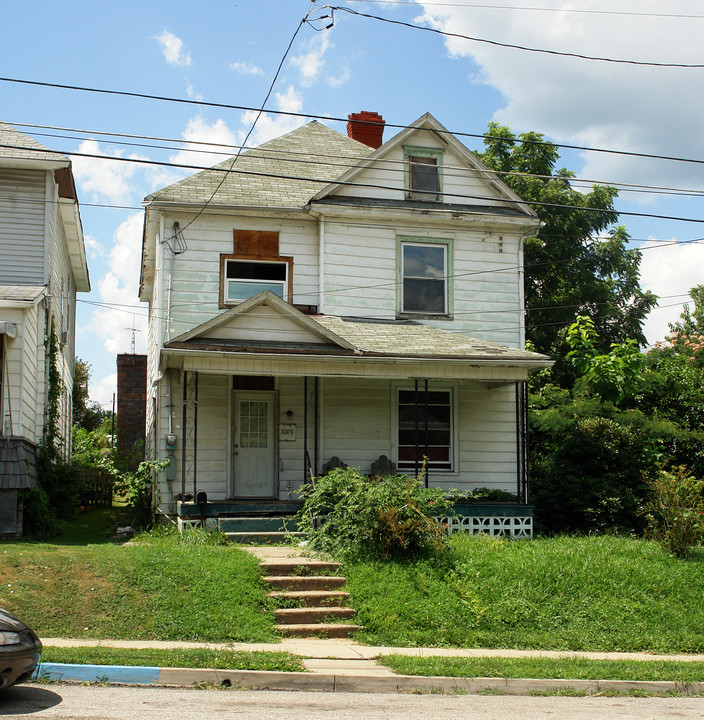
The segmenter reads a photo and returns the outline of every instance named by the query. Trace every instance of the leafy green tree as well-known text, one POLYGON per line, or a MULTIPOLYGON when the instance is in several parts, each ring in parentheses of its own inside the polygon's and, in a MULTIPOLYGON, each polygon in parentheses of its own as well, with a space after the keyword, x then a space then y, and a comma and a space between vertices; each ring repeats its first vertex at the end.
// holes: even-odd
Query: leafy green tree
POLYGON ((631 338, 643 346, 646 341, 642 329, 643 321, 658 298, 651 293, 642 291, 639 282, 640 251, 627 248, 629 236, 622 226, 614 227, 618 217, 613 207, 617 192, 613 187, 593 185, 590 192, 579 192, 572 187, 573 171, 556 168, 559 157, 558 149, 534 131, 516 136, 508 127, 491 122, 484 142, 485 150, 477 155, 492 169, 522 198, 530 202, 543 223, 537 235, 525 240, 525 295, 527 314, 526 336, 536 350, 558 357, 554 374, 565 387, 572 381, 569 365, 559 359, 565 357, 564 329, 580 315, 586 315, 593 320, 601 344, 598 351, 607 353, 612 343, 622 343, 631 338))
POLYGON ((88 385, 90 377, 90 364, 79 358, 75 358, 72 404, 73 425, 91 431, 96 430, 104 419, 109 415, 108 411, 103 410, 99 403, 88 400, 88 385))
POLYGON ((602 406, 608 401, 617 406, 626 396, 632 395, 637 386, 644 363, 644 358, 634 340, 629 339, 622 343, 612 343, 608 353, 599 353, 597 349, 598 337, 593 321, 588 317, 580 315, 567 331, 567 342, 571 349, 568 355, 582 376, 582 380, 587 389, 600 398, 602 406))

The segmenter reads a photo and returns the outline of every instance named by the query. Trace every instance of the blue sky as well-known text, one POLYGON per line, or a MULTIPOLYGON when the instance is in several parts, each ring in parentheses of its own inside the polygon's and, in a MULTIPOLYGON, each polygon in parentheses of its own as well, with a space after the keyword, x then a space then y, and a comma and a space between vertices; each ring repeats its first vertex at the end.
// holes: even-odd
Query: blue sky
MULTIPOLYGON (((305 13, 323 3, 300 0, 243 0, 221 3, 123 1, 119 6, 76 1, 60 4, 38 0, 29 7, 14 3, 3 9, 4 38, 0 50, 0 74, 5 78, 134 92, 196 101, 188 105, 0 81, 0 117, 59 152, 98 155, 105 159, 73 156, 93 290, 79 300, 77 355, 92 364, 91 398, 110 403, 115 381, 115 353, 129 352, 133 322, 138 352, 146 350, 145 310, 137 300, 143 197, 183 175, 178 169, 110 160, 115 157, 209 165, 223 157, 189 152, 189 141, 241 144, 253 121, 252 112, 198 105, 198 101, 260 107, 284 52, 305 13), (123 135, 174 139, 175 143, 134 139, 123 135)), ((406 125, 428 110, 452 131, 481 134, 493 118, 520 132, 535 130, 560 143, 704 160, 704 69, 666 68, 592 61, 524 51, 441 36, 336 11, 332 28, 318 33, 307 24, 300 28, 266 108, 338 118, 364 109, 381 113, 388 123, 406 125)), ((344 4, 360 12, 497 42, 602 57, 664 63, 700 64, 704 16, 689 1, 609 0, 458 0, 443 2, 364 2, 349 0, 344 4)), ((565 150, 560 163, 587 180, 694 191, 690 195, 633 188, 622 191, 616 205, 620 211, 703 219, 704 165, 565 150)), ((690 287, 704 281, 704 243, 688 242, 704 236, 702 223, 622 216, 621 221, 643 249, 642 284, 664 298, 645 326, 652 343, 667 332, 667 322, 677 318, 690 287)), ((269 114, 259 120, 248 144, 257 144, 302 125, 306 118, 269 114)), ((479 139, 464 138, 470 150, 481 148, 479 139)), ((344 123, 329 122, 330 126, 344 132, 344 123)))

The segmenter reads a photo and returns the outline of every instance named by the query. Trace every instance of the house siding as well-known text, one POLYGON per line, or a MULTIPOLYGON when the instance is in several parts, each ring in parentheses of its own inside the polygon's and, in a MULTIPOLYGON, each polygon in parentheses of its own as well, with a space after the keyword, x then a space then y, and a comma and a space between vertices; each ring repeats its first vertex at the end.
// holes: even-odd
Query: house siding
POLYGON ((21 170, 2 168, 0 172, 0 284, 23 284, 38 285, 44 283, 45 227, 46 175, 44 171, 21 170))

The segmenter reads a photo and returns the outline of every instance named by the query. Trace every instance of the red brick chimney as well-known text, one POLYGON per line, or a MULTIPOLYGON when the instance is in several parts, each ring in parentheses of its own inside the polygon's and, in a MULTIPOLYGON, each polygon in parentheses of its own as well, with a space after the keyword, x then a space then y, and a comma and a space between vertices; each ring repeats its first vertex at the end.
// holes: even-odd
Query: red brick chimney
POLYGON ((382 138, 385 124, 385 120, 377 112, 362 111, 358 113, 353 113, 348 115, 347 133, 349 137, 365 144, 375 149, 380 147, 383 142, 382 138))

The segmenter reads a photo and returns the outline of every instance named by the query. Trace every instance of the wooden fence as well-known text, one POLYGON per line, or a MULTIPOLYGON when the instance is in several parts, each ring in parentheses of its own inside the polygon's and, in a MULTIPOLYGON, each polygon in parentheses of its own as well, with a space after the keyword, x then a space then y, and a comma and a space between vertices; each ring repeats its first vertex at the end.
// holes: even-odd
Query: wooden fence
POLYGON ((108 507, 112 506, 113 496, 113 478, 107 473, 97 468, 84 467, 86 468, 76 468, 77 475, 82 481, 83 486, 82 499, 82 504, 87 507, 89 506, 100 507, 108 507))

